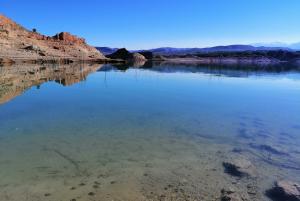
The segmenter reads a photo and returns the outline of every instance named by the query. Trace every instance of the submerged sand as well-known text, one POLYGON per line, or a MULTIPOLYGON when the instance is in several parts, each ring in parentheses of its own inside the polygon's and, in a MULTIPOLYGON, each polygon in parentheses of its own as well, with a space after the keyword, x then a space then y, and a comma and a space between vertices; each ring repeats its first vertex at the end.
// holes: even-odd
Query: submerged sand
MULTIPOLYGON (((300 157, 297 114, 292 112, 289 121, 283 122, 283 118, 272 115, 273 110, 249 112, 242 106, 233 106, 217 110, 216 107, 221 106, 224 101, 211 102, 211 92, 203 92, 204 96, 196 96, 198 89, 193 87, 190 95, 188 91, 183 92, 177 87, 174 91, 168 84, 178 81, 175 75, 162 75, 158 80, 155 73, 140 71, 139 78, 136 77, 137 69, 125 73, 113 72, 109 73, 99 72, 86 78, 84 82, 67 87, 51 82, 41 86, 40 92, 32 88, 24 94, 1 106, 0 125, 1 129, 0 142, 0 199, 8 201, 28 200, 33 201, 44 200, 48 201, 67 200, 77 201, 100 200, 108 201, 115 200, 141 201, 156 200, 220 200, 222 188, 233 189, 243 200, 268 200, 264 192, 273 186, 275 180, 283 178, 300 182, 299 171, 300 157), (248 177, 237 177, 224 172, 223 162, 232 160, 237 158, 243 158, 251 162, 255 169, 255 175, 248 177), (153 88, 158 81, 162 87, 161 91, 153 88), (196 102, 203 105, 210 103, 210 107, 192 105, 196 102), (177 97, 178 89, 184 96, 177 97), (126 88, 128 82, 131 88, 126 88)), ((193 78, 181 75, 185 82, 194 85, 193 78)), ((94 72, 96 68, 91 66, 91 71, 85 69, 81 72, 94 72)), ((206 82, 210 77, 197 77, 206 82)), ((213 85, 211 90, 219 91, 213 85)), ((216 85, 221 80, 213 80, 216 85)))

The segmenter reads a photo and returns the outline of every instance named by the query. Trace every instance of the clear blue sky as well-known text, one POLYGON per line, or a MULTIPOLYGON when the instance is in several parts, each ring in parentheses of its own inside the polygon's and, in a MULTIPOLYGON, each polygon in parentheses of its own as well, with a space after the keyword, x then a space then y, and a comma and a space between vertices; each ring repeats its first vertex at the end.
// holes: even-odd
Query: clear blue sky
POLYGON ((0 0, 0 12, 4 14, 30 29, 35 28, 43 34, 52 35, 61 31, 67 31, 86 38, 89 43, 96 46, 125 47, 132 49, 148 48, 165 46, 188 47, 197 47, 232 44, 246 44, 260 42, 300 42, 300 0, 87 0, 83 1, 79 0, 0 0))

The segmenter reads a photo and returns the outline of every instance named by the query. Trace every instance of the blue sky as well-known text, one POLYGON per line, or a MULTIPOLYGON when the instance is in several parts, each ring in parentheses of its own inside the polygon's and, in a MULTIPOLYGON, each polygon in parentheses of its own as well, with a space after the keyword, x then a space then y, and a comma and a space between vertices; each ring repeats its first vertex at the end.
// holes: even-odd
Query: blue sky
POLYGON ((67 31, 87 39, 88 43, 97 46, 124 47, 131 49, 142 49, 165 46, 180 47, 201 47, 217 45, 238 44, 247 44, 261 42, 282 42, 291 43, 300 41, 300 0, 104 0, 33 0, 0 0, 0 12, 15 20, 29 29, 35 28, 43 34, 52 35, 58 32, 67 31))

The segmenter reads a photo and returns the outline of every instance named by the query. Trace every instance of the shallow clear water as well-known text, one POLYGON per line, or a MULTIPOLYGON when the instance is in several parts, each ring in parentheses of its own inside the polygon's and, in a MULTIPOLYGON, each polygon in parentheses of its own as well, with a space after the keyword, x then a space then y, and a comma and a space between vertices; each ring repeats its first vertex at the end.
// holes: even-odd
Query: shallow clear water
POLYGON ((160 65, 148 69, 130 68, 125 71, 118 70, 110 65, 92 66, 81 65, 79 66, 24 66, 1 68, 0 113, 0 200, 16 201, 23 200, 118 200, 218 200, 222 188, 233 188, 243 197, 250 200, 268 200, 264 191, 271 188, 275 180, 284 179, 300 182, 300 73, 296 72, 271 73, 267 72, 247 72, 232 70, 213 70, 203 67, 174 66, 160 65), (254 165, 254 176, 241 178, 225 173, 222 163, 243 157, 254 165))

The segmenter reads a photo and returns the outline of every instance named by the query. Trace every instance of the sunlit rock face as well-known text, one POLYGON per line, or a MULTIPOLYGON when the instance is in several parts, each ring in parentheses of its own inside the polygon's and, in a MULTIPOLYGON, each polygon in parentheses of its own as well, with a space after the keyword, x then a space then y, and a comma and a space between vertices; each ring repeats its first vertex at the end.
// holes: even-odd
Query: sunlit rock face
POLYGON ((132 60, 138 62, 143 61, 141 62, 145 62, 147 60, 142 54, 138 53, 133 53, 132 56, 132 60))
POLYGON ((81 44, 85 44, 85 40, 84 38, 80 38, 76 36, 69 34, 71 33, 66 32, 62 32, 58 34, 54 35, 56 36, 51 37, 56 40, 60 40, 71 43, 76 44, 74 43, 81 44))
POLYGON ((97 71, 103 65, 96 64, 90 65, 86 64, 84 65, 80 64, 66 65, 55 65, 57 66, 50 65, 46 66, 34 65, 23 65, 22 66, 16 65, 11 66, 7 67, 0 67, 0 104, 7 102, 20 95, 28 89, 34 86, 38 87, 44 83, 50 81, 54 81, 65 86, 69 86, 79 82, 85 80, 88 75, 93 72, 97 71))
POLYGON ((102 59, 106 59, 104 55, 95 48, 87 44, 84 39, 73 35, 67 32, 63 32, 59 33, 52 37, 43 35, 37 32, 36 30, 30 31, 19 25, 10 19, 3 15, 0 15, 0 47, 1 45, 0 57, 6 58, 23 59, 56 59, 67 58, 75 60, 102 59))

